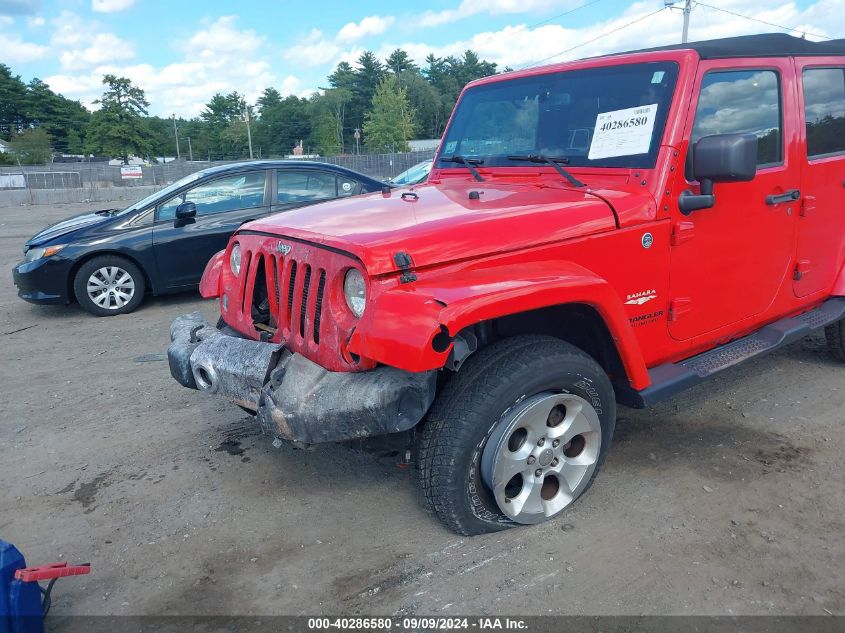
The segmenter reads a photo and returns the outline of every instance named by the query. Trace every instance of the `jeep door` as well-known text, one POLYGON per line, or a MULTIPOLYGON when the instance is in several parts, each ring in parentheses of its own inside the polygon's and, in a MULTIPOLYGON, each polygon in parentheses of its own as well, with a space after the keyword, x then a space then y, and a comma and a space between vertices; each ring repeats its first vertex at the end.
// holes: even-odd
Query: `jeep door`
MULTIPOLYGON (((685 340, 730 326, 734 329, 766 312, 785 285, 791 283, 795 223, 799 204, 789 199, 789 192, 800 187, 797 117, 784 115, 795 110, 795 77, 789 57, 770 60, 715 60, 700 62, 685 131, 689 154, 694 143, 704 136, 729 133, 755 133, 759 138, 757 175, 751 182, 715 183, 715 206, 683 216, 677 207, 672 210, 674 224, 671 253, 669 332, 677 340, 685 340)), ((673 193, 675 201, 685 189, 698 193, 698 183, 693 182, 688 159, 685 177, 678 176, 673 193)))
POLYGON ((159 287, 168 290, 177 290, 198 284, 207 263, 216 252, 225 248, 231 235, 245 222, 265 215, 269 210, 266 182, 267 170, 254 170, 220 176, 200 183, 162 203, 156 209, 153 242, 160 282, 159 287), (196 206, 196 217, 180 219, 175 217, 176 209, 182 202, 193 202, 196 206))
POLYGON ((803 297, 822 291, 829 292, 845 258, 845 64, 841 58, 812 58, 796 60, 801 87, 799 95, 806 139, 806 151, 802 151, 801 160, 802 166, 801 201, 793 288, 796 296, 803 297))

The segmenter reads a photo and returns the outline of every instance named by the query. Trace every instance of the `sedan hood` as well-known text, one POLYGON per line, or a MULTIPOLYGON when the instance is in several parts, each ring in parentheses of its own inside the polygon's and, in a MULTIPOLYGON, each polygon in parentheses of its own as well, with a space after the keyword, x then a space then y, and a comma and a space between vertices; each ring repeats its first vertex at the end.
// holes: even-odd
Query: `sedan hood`
POLYGON ((99 211, 95 212, 90 212, 69 218, 63 220, 55 224, 49 226, 28 240, 25 245, 28 248, 41 245, 78 230, 78 229, 104 223, 112 219, 112 215, 104 211, 99 211))
POLYGON ((612 209, 602 198, 583 190, 533 184, 495 183, 475 183, 460 181, 424 185, 413 188, 334 201, 282 213, 249 223, 241 229, 301 239, 351 252, 361 260, 370 274, 377 275, 397 271, 394 256, 399 252, 409 253, 416 268, 521 249, 615 229, 616 223, 612 209))

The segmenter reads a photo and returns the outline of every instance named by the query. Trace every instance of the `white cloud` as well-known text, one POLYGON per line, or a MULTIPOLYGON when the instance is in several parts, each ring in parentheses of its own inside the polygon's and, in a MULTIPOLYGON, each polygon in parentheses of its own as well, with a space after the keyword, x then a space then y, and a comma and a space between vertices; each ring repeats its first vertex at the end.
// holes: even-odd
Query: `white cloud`
POLYGON ((266 39, 251 29, 238 29, 236 16, 223 16, 212 22, 207 22, 182 46, 184 59, 161 67, 145 64, 122 65, 117 63, 102 63, 88 72, 79 74, 61 73, 44 79, 52 88, 70 98, 81 100, 90 107, 102 94, 101 76, 108 73, 127 77, 144 90, 152 113, 168 117, 171 113, 188 117, 198 115, 215 93, 237 91, 244 95, 249 102, 255 102, 265 87, 274 86, 284 94, 302 94, 301 82, 295 75, 288 75, 279 81, 265 52, 266 39))
POLYGON ((583 3, 577 0, 517 0, 489 0, 482 2, 475 0, 463 0, 457 8, 438 11, 426 11, 415 18, 412 23, 422 27, 430 27, 450 23, 483 13, 487 13, 495 15, 521 13, 530 14, 546 11, 551 8, 563 6, 568 7, 574 7, 583 3))
POLYGON ((37 16, 33 17, 27 17, 27 25, 31 28, 38 28, 44 26, 46 22, 45 18, 41 16, 37 16))
POLYGON ((3 51, 2 56, 3 63, 10 64, 22 64, 39 60, 46 58, 50 52, 49 48, 35 43, 23 41, 15 35, 8 35, 0 32, 0 51, 3 51))
POLYGON ((89 68, 101 64, 135 58, 135 52, 131 46, 116 36, 110 33, 101 33, 94 36, 89 45, 85 48, 66 51, 61 54, 59 59, 62 67, 69 70, 89 68))
POLYGON ((101 25, 94 21, 83 20, 80 16, 69 11, 64 11, 51 22, 53 29, 51 44, 58 53, 58 58, 63 69, 68 70, 81 70, 108 63, 113 63, 132 59, 136 56, 133 46, 128 42, 109 32, 103 31, 101 25))
POLYGON ((378 16, 370 16, 363 18, 359 23, 351 22, 346 24, 339 30, 336 36, 336 40, 344 42, 351 42, 356 41, 368 36, 380 35, 384 32, 394 23, 395 19, 393 16, 380 17, 378 16))
POLYGON ((136 0, 92 0, 91 7, 94 12, 109 13, 117 12, 125 10, 133 6, 136 0))
POLYGON ((340 47, 331 40, 324 38, 324 34, 318 29, 312 29, 308 34, 300 38, 295 45, 286 49, 283 54, 285 59, 297 65, 308 67, 320 66, 328 63, 335 59, 341 51, 340 47))
MULTIPOLYGON (((478 33, 466 39, 435 47, 419 42, 383 43, 377 53, 382 59, 397 47, 405 49, 417 63, 423 64, 425 56, 432 52, 439 57, 462 54, 467 48, 476 51, 482 59, 495 62, 501 67, 518 68, 540 62, 550 64, 580 58, 680 42, 682 12, 666 10, 646 19, 640 19, 659 8, 651 2, 637 2, 612 19, 592 24, 582 28, 569 28, 564 25, 552 23, 530 29, 525 24, 509 25, 499 30, 478 33)), ((845 31, 845 0, 821 0, 801 11, 791 1, 776 5, 760 0, 720 0, 719 7, 769 22, 806 30, 811 33, 828 36, 845 31)), ((773 27, 698 5, 693 11, 690 30, 690 41, 774 31, 773 27)))

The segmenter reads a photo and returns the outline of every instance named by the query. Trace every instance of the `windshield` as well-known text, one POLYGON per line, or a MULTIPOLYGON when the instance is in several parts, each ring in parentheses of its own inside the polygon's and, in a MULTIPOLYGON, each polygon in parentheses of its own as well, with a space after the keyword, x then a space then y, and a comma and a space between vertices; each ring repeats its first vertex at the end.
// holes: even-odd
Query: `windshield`
POLYGON ((182 187, 197 180, 204 175, 204 172, 196 172, 186 176, 162 189, 141 200, 122 210, 118 215, 141 209, 161 199, 166 199, 168 195, 182 187))
POLYGON ((432 164, 432 160, 428 160, 417 164, 397 176, 390 181, 393 184, 402 185, 411 184, 415 184, 426 178, 430 171, 432 164))
POLYGON ((484 166, 518 166, 527 164, 507 158, 516 155, 538 155, 566 158, 569 166, 649 168, 654 166, 678 72, 675 62, 656 62, 576 70, 483 84, 467 90, 460 100, 444 139, 438 161, 439 168, 457 168, 455 164, 443 160, 455 155, 483 161, 484 166))

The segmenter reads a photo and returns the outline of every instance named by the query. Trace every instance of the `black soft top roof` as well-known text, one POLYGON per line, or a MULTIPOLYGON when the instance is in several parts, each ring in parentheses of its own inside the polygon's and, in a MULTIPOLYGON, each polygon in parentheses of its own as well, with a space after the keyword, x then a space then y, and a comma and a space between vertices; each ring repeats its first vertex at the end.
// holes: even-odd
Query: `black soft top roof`
POLYGON ((816 42, 782 33, 768 33, 755 35, 733 37, 644 49, 630 52, 647 52, 673 50, 695 50, 702 59, 810 56, 828 56, 845 55, 845 39, 831 40, 816 42))

